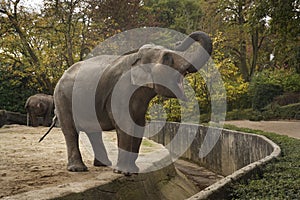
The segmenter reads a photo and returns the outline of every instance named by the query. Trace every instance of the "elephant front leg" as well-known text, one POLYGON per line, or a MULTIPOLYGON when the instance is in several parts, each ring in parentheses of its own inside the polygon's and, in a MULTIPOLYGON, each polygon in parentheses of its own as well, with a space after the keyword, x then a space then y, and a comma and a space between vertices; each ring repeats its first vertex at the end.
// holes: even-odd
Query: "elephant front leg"
POLYGON ((100 133, 87 133, 87 135, 89 139, 93 149, 95 158, 94 159, 94 166, 111 166, 112 164, 107 155, 107 154, 102 138, 102 131, 98 132, 100 133))
POLYGON ((46 127, 51 125, 51 113, 47 113, 47 114, 43 116, 43 126, 45 126, 46 127))
POLYGON ((39 123, 38 122, 38 117, 32 114, 30 114, 30 118, 31 124, 33 127, 38 127, 39 123))
POLYGON ((120 173, 124 173, 125 175, 129 175, 133 173, 138 173, 139 169, 135 162, 137 161, 140 145, 141 145, 142 137, 134 137, 123 132, 119 130, 117 130, 118 138, 118 154, 117 169, 113 172, 120 173))
POLYGON ((26 119, 28 121, 26 122, 27 126, 30 126, 30 117, 28 112, 26 116, 27 117, 26 119))

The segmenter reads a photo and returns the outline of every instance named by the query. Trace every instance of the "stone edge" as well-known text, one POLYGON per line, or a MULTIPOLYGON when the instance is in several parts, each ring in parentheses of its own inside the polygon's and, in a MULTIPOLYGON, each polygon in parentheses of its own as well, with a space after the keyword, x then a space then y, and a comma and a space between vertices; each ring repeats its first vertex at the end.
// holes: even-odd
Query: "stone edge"
POLYGON ((219 181, 208 187, 198 193, 187 199, 185 200, 197 200, 208 199, 217 193, 221 193, 224 188, 230 183, 233 181, 239 180, 247 175, 251 172, 256 170, 257 169, 261 166, 271 161, 276 158, 280 155, 281 151, 280 147, 271 140, 264 136, 254 134, 231 130, 225 129, 228 131, 238 134, 244 134, 251 135, 255 137, 258 137, 270 144, 273 148, 273 152, 269 155, 265 157, 264 158, 249 164, 246 166, 225 177, 219 181))

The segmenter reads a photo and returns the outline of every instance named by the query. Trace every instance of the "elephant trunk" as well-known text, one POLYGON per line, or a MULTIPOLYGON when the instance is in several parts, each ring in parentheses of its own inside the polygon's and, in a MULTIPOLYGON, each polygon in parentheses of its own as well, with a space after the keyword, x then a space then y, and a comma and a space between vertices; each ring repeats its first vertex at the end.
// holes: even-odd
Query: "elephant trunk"
POLYGON ((209 59, 212 52, 212 40, 206 33, 199 31, 192 33, 178 45, 175 49, 175 51, 185 52, 196 42, 200 43, 202 47, 200 48, 196 48, 196 51, 192 49, 193 53, 187 57, 191 57, 188 59, 190 63, 187 67, 187 71, 190 73, 194 73, 198 71, 201 67, 205 65, 208 60, 209 59))

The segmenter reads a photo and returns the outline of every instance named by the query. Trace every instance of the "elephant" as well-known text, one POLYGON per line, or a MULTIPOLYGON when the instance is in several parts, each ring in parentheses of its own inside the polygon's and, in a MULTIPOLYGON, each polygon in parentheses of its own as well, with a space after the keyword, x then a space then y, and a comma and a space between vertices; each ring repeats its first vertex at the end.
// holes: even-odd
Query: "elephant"
POLYGON ((101 55, 76 63, 66 70, 56 86, 54 93, 54 99, 57 116, 66 142, 68 159, 67 170, 74 172, 88 171, 87 167, 83 162, 78 143, 79 139, 79 131, 85 132, 90 140, 94 153, 94 166, 111 166, 112 164, 107 155, 107 152, 102 140, 102 131, 106 131, 115 129, 117 134, 118 155, 116 167, 113 172, 128 175, 140 172, 136 163, 143 135, 146 122, 145 117, 150 100, 157 95, 172 98, 186 99, 183 89, 183 77, 189 73, 194 73, 198 71, 200 67, 206 64, 212 52, 212 42, 208 34, 201 31, 197 31, 192 33, 172 50, 156 45, 147 44, 134 51, 121 56, 101 55), (202 50, 194 53, 190 54, 191 62, 181 56, 194 44, 200 44, 202 50), (118 90, 120 95, 114 96, 114 90, 118 90), (94 87, 92 83, 94 79, 97 80, 94 87), (95 111, 95 115, 90 113, 95 111))
POLYGON ((25 105, 25 109, 27 113, 27 126, 31 125, 36 128, 39 124, 38 117, 43 117, 43 121, 42 125, 45 126, 49 126, 51 122, 52 117, 54 110, 54 102, 53 97, 54 96, 45 94, 39 93, 41 94, 36 94, 29 97, 26 102, 25 105))

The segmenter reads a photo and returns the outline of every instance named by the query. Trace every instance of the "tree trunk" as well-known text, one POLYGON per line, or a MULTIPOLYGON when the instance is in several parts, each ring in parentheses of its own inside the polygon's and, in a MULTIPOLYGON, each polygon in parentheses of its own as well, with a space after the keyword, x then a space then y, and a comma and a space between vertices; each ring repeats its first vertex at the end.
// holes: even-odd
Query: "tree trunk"
POLYGON ((240 69, 244 80, 248 82, 249 80, 249 72, 247 64, 247 56, 246 41, 244 38, 244 29, 245 21, 243 13, 243 7, 245 6, 243 1, 239 1, 238 8, 238 16, 239 34, 239 42, 240 60, 239 67, 240 69))
POLYGON ((258 30, 255 30, 253 34, 251 35, 252 43, 252 59, 250 71, 250 78, 251 78, 253 74, 256 67, 258 55, 259 46, 258 41, 258 30))

